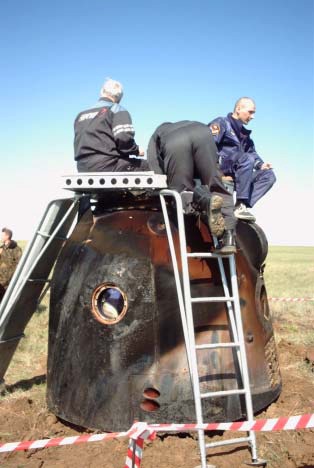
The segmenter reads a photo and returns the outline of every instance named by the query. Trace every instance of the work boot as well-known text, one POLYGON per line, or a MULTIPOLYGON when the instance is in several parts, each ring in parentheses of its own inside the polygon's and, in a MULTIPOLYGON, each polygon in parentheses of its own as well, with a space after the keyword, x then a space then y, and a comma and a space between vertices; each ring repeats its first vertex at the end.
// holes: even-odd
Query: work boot
POLYGON ((198 206, 200 210, 206 217, 206 221, 209 227, 210 231, 212 235, 217 237, 221 237, 223 233, 225 228, 225 224, 224 219, 222 215, 221 210, 223 203, 223 198, 217 195, 211 195, 207 187, 205 186, 198 186, 194 188, 193 198, 193 202, 198 206))
POLYGON ((256 220, 255 216, 250 212, 248 210, 245 204, 243 203, 238 203, 235 208, 234 215, 239 219, 245 220, 246 221, 255 222, 256 220))
POLYGON ((214 253, 229 255, 236 253, 236 248, 235 235, 234 230, 225 230, 224 234, 220 241, 219 242, 220 245, 214 251, 214 253))

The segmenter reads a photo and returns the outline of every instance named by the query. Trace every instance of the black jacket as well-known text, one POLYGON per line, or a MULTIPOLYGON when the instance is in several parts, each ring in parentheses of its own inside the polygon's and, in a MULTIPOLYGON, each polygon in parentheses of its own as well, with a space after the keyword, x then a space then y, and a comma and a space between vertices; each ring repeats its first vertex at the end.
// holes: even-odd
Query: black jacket
POLYGON ((179 129, 190 126, 192 124, 199 123, 192 121, 184 120, 186 121, 173 122, 166 122, 158 126, 150 139, 148 146, 147 153, 147 157, 149 166, 155 173, 164 174, 164 166, 163 159, 164 161, 163 146, 164 143, 172 133, 179 129))
POLYGON ((105 99, 101 99, 98 104, 93 107, 78 114, 75 120, 74 125, 75 137, 74 142, 75 160, 78 161, 88 158, 92 158, 94 162, 98 160, 104 162, 104 158, 109 166, 115 163, 120 158, 127 158, 131 155, 139 155, 139 148, 134 139, 135 132, 129 112, 118 104, 105 99))

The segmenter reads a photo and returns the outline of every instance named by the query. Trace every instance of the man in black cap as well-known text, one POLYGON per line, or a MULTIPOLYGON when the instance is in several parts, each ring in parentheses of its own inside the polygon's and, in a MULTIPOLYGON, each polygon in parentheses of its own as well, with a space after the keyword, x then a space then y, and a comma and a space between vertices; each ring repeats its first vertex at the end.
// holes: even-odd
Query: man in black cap
POLYGON ((193 191, 193 202, 198 209, 206 214, 209 227, 213 235, 218 237, 222 236, 220 253, 230 254, 236 252, 235 241, 235 233, 236 219, 233 213, 234 207, 232 195, 228 191, 222 181, 222 173, 219 172, 217 164, 217 149, 207 126, 199 122, 184 121, 173 123, 162 123, 155 131, 150 140, 148 148, 148 162, 151 169, 158 173, 167 174, 169 188, 179 192, 186 191, 193 191), (196 187, 194 177, 199 178, 202 185, 196 187))

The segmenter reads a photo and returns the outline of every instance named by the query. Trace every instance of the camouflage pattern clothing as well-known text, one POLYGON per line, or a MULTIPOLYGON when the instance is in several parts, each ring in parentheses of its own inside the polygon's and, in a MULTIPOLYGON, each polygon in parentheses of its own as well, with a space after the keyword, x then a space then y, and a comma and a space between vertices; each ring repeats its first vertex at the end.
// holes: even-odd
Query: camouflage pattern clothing
POLYGON ((0 245, 0 297, 2 292, 7 288, 22 254, 22 250, 14 240, 11 240, 9 244, 5 245, 5 244, 0 245))

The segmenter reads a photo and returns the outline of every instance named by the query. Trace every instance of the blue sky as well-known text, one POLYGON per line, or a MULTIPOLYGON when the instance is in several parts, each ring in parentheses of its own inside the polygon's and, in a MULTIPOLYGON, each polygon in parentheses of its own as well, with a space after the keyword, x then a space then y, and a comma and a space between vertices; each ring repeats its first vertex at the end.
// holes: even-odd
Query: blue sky
POLYGON ((47 200, 56 193, 60 174, 73 172, 73 121, 77 113, 95 102, 104 79, 108 76, 120 80, 126 89, 122 104, 132 113, 138 143, 145 148, 153 129, 163 121, 189 119, 207 122, 232 110, 235 100, 242 95, 253 96, 257 105, 256 119, 250 124, 257 149, 264 160, 273 162, 278 180, 276 186, 254 209, 259 223, 265 230, 272 244, 314 245, 313 224, 304 230, 305 220, 309 212, 309 199, 314 203, 313 82, 313 0, 283 0, 255 2, 245 0, 240 2, 225 0, 149 2, 145 1, 121 2, 68 0, 49 2, 33 0, 3 0, 1 4, 0 25, 0 52, 1 152, 0 191, 1 195, 0 224, 12 226, 17 238, 29 237, 47 200), (10 203, 2 203, 9 189, 10 203))

